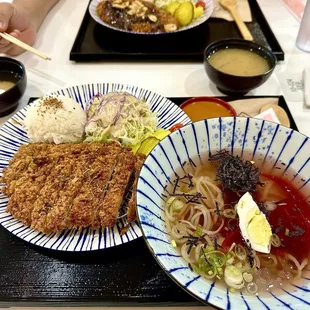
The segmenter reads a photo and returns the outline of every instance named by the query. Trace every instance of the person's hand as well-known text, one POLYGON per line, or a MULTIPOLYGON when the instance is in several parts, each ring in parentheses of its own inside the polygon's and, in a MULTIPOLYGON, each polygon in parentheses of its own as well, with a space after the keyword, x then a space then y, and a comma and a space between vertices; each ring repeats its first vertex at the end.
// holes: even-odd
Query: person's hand
MULTIPOLYGON (((26 43, 31 46, 35 42, 37 30, 35 24, 31 22, 31 17, 27 11, 23 8, 9 3, 0 3, 0 32, 5 32, 26 43)), ((20 54, 25 50, 15 45, 0 37, 0 53, 4 53, 13 56, 15 56, 20 54)))

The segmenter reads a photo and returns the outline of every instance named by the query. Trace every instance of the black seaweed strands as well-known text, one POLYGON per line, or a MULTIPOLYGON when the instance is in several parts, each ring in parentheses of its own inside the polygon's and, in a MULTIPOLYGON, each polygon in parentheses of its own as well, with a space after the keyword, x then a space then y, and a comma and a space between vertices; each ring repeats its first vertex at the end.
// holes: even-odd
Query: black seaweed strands
POLYGON ((190 189, 194 187, 194 185, 192 181, 193 177, 191 174, 187 174, 182 177, 177 177, 175 181, 174 180, 174 185, 172 193, 170 193, 170 196, 179 197, 184 197, 186 201, 185 203, 188 204, 190 203, 201 204, 201 199, 207 199, 202 194, 198 192, 194 194, 182 193, 184 192, 180 193, 176 192, 179 186, 181 185, 178 184, 182 183, 188 186, 189 190, 190 189))
POLYGON ((254 192, 257 185, 264 185, 259 181, 260 173, 258 168, 254 166, 252 162, 248 161, 242 161, 240 157, 231 155, 228 151, 224 150, 212 155, 209 159, 209 161, 214 162, 218 162, 217 171, 217 180, 221 182, 223 191, 227 189, 238 193, 254 192))

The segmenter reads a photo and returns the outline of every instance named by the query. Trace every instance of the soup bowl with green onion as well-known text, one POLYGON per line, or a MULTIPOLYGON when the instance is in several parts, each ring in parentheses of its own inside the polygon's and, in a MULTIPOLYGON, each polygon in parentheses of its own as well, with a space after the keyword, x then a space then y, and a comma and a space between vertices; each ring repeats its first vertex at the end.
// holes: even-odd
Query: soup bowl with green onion
POLYGON ((204 64, 205 70, 209 78, 217 87, 220 91, 226 94, 245 94, 251 90, 261 85, 269 79, 277 63, 277 59, 271 50, 261 45, 249 41, 234 39, 229 39, 215 42, 208 46, 204 52, 204 64))
POLYGON ((143 236, 155 259, 171 278, 189 293, 203 302, 212 304, 222 309, 240 310, 281 309, 308 309, 310 302, 310 194, 310 166, 309 162, 310 146, 310 139, 298 132, 278 124, 259 119, 238 117, 224 117, 203 120, 188 125, 174 132, 159 143, 148 156, 140 173, 137 190, 137 211, 143 236))

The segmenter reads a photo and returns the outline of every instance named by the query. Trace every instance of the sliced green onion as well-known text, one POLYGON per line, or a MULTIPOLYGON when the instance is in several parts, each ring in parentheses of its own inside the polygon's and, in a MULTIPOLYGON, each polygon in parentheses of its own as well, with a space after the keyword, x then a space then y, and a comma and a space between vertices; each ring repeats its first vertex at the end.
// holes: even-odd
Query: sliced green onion
POLYGON ((200 225, 198 225, 195 232, 194 232, 193 236, 198 237, 200 237, 201 236, 203 231, 203 227, 200 225))
POLYGON ((226 262, 226 256, 223 252, 217 251, 212 251, 214 252, 209 252, 205 253, 205 255, 210 264, 214 264, 217 267, 223 267, 226 262))
POLYGON ((176 199, 174 200, 173 201, 171 205, 172 209, 172 210, 176 211, 180 211, 185 205, 180 199, 176 199))
POLYGON ((197 273, 198 274, 200 274, 200 270, 199 269, 196 265, 192 265, 192 267, 193 271, 197 273))
POLYGON ((203 254, 199 259, 198 262, 198 266, 199 270, 206 274, 207 275, 211 276, 215 276, 217 272, 216 267, 208 262, 205 258, 203 254))
POLYGON ((215 250, 216 249, 212 246, 209 246, 204 249, 205 252, 210 252, 215 250))
POLYGON ((280 247, 281 245, 281 241, 278 235, 274 234, 272 234, 271 240, 271 244, 275 247, 280 247))
POLYGON ((234 257, 229 258, 226 262, 226 265, 232 265, 234 262, 234 257))
POLYGON ((245 260, 247 258, 247 254, 245 248, 240 245, 236 245, 234 249, 234 251, 237 257, 241 260, 245 260))
POLYGON ((251 273, 245 272, 243 273, 243 277, 246 283, 247 282, 252 282, 253 280, 253 275, 251 273))
POLYGON ((175 249, 177 246, 176 241, 175 240, 171 240, 171 244, 175 249))
POLYGON ((228 208, 230 209, 226 209, 223 211, 223 215, 227 218, 230 218, 231 219, 235 218, 237 213, 236 212, 234 209, 228 208))
POLYGON ((168 198, 166 202, 166 208, 168 209, 172 203, 172 202, 177 198, 172 196, 168 198))
POLYGON ((231 293, 235 293, 237 291, 233 288, 229 288, 229 292, 231 293))
POLYGON ((232 265, 225 267, 224 276, 225 283, 229 286, 235 289, 240 289, 244 287, 244 281, 241 270, 238 268, 232 265))

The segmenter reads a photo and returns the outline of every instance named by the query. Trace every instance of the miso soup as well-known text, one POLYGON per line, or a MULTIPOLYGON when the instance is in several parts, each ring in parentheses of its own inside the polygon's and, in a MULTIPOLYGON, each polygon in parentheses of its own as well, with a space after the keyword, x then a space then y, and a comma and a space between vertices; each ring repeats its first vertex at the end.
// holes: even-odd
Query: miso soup
POLYGON ((0 95, 10 89, 18 82, 19 78, 19 76, 10 72, 0 72, 0 95))
POLYGON ((255 53, 248 50, 241 49, 235 48, 230 48, 217 51, 210 57, 208 61, 210 65, 216 69, 225 73, 237 76, 255 76, 260 75, 266 72, 270 69, 270 66, 266 59, 255 53))

